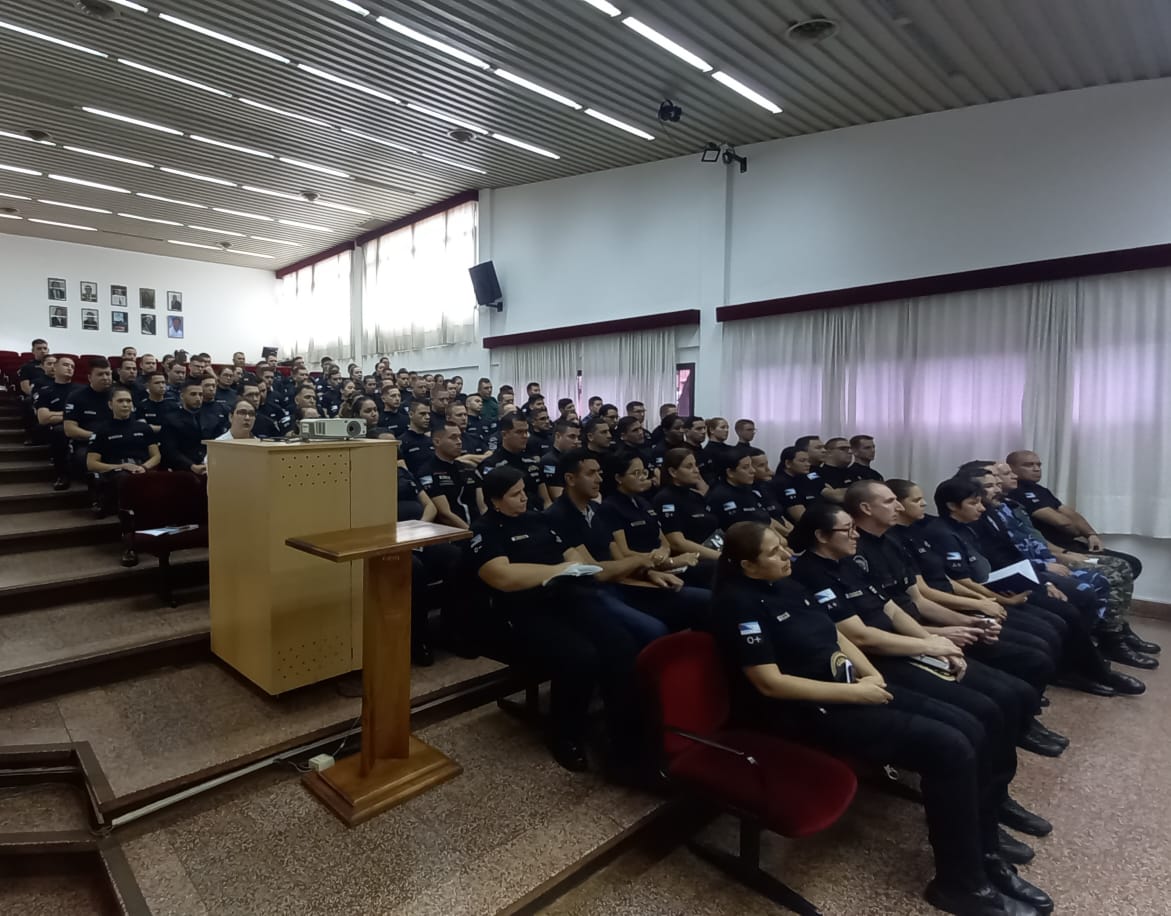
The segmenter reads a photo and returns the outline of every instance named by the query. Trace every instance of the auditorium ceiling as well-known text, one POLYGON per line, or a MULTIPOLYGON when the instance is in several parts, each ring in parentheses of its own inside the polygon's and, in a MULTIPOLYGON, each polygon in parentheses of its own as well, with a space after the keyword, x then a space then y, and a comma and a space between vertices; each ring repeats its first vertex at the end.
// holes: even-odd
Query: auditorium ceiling
POLYGON ((278 268, 465 190, 516 185, 700 152, 710 142, 739 145, 1037 94, 1171 75, 1171 5, 1159 0, 614 0, 311 0, 0 0, 0 231, 244 266, 278 268), (680 121, 659 120, 664 100, 683 109, 680 121))

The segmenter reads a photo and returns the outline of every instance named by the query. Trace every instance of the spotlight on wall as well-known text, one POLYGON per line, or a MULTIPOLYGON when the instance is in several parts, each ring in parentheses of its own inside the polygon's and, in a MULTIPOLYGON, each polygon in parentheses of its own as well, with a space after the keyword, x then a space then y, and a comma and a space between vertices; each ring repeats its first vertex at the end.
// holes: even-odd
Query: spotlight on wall
POLYGON ((658 119, 662 122, 677 122, 681 120, 684 110, 669 99, 665 99, 661 103, 658 110, 658 119))
POLYGON ((719 162, 721 151, 721 146, 713 142, 707 144, 701 154, 701 161, 707 163, 719 162))
POLYGON ((742 174, 746 173, 748 166, 748 159, 737 154, 732 146, 728 146, 723 150, 722 159, 725 164, 729 165, 735 162, 739 163, 739 172, 742 174))
POLYGON ((725 165, 730 165, 734 162, 739 163, 739 170, 741 174, 747 172, 748 158, 737 154, 734 147, 730 144, 720 144, 710 141, 701 152, 701 162, 708 163, 714 163, 722 161, 725 165))

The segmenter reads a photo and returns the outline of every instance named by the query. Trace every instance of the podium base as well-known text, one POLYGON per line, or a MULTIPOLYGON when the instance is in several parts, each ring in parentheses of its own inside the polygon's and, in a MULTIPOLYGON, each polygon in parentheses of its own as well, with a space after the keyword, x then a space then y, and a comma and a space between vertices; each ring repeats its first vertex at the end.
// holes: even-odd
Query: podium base
POLYGON ((380 759, 366 777, 360 775, 360 754, 352 755, 324 771, 307 773, 303 778, 304 784, 346 824, 352 827, 460 774, 463 768, 436 749, 411 736, 408 759, 380 759))

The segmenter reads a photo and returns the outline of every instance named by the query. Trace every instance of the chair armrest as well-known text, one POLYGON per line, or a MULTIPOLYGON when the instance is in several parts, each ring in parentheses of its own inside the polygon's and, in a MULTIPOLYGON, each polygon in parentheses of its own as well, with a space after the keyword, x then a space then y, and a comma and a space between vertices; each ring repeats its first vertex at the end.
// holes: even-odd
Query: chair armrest
POLYGON ((666 730, 674 734, 708 747, 734 755, 743 759, 752 766, 759 766, 758 761, 751 755, 743 751, 702 736, 683 730, 667 726, 666 730))

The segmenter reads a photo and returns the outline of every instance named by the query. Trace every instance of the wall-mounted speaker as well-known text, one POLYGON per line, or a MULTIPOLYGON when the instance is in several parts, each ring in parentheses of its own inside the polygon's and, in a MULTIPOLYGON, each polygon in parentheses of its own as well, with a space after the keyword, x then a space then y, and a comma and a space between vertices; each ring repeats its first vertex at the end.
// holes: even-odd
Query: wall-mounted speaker
POLYGON ((469 272, 473 286, 477 303, 501 311, 503 307, 502 294, 496 272, 492 261, 487 261, 469 268, 469 272))

